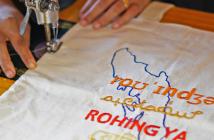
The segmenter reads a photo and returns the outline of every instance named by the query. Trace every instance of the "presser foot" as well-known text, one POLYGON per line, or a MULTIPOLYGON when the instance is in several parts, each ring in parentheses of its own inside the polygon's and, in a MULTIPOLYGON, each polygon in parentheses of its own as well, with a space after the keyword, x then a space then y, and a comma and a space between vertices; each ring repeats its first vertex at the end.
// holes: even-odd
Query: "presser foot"
POLYGON ((47 48, 47 52, 52 53, 56 53, 60 48, 62 44, 63 43, 58 40, 53 40, 51 41, 46 43, 47 48))

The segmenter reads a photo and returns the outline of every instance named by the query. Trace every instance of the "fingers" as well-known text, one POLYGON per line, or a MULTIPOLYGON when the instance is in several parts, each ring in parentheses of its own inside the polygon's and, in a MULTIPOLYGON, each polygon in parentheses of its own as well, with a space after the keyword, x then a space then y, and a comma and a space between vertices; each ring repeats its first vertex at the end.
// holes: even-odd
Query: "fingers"
POLYGON ((25 36, 21 36, 19 33, 19 31, 18 24, 13 24, 14 27, 13 32, 8 32, 7 35, 9 36, 7 36, 13 45, 14 48, 21 58, 24 63, 28 68, 33 69, 36 67, 36 62, 31 52, 29 47, 30 37, 30 29, 28 26, 24 35, 25 36), (16 26, 14 25, 18 25, 16 26))
POLYGON ((80 13, 80 19, 81 17, 80 24, 83 26, 93 23, 93 25, 94 29, 98 29, 107 25, 113 21, 113 28, 117 29, 118 28, 119 28, 130 21, 130 20, 134 18, 144 10, 146 6, 150 3, 150 0, 129 0, 129 7, 127 8, 123 0, 88 0, 82 9, 80 13), (115 20, 116 18, 116 22, 115 20))
POLYGON ((29 24, 26 29, 26 31, 24 35, 24 43, 25 43, 27 47, 30 47, 30 32, 31 30, 29 24))
POLYGON ((117 29, 129 22, 129 21, 135 17, 143 10, 142 7, 141 7, 136 4, 134 4, 130 6, 124 14, 115 21, 112 25, 113 29, 117 29))
POLYGON ((84 16, 84 12, 85 14, 89 9, 96 1, 97 0, 87 0, 83 7, 81 8, 80 13, 80 17, 83 17, 84 16))
POLYGON ((96 29, 98 29, 104 26, 105 26, 111 22, 123 12, 127 9, 124 6, 124 2, 123 4, 122 0, 117 1, 111 8, 110 8, 98 19, 94 22, 93 27, 96 29))
MULTIPOLYGON (((82 17, 80 17, 81 19, 80 23, 82 26, 86 26, 91 23, 105 11, 112 5, 115 0, 97 0, 83 15, 82 13, 82 17)), ((92 3, 87 3, 85 4, 89 4, 83 7, 85 8, 86 7, 92 3)), ((83 10, 84 11, 86 9, 83 9, 83 10)), ((92 0, 91 2, 93 2, 92 0)))
POLYGON ((36 62, 30 50, 29 45, 29 35, 26 35, 30 32, 28 31, 26 31, 25 35, 23 37, 18 34, 20 33, 16 32, 13 32, 11 35, 11 37, 8 37, 9 39, 12 43, 14 48, 21 58, 24 63, 28 68, 33 69, 36 67, 36 62))
POLYGON ((16 74, 14 66, 10 58, 10 56, 7 49, 6 42, 3 38, 4 37, 0 37, 0 65, 4 73, 5 73, 8 78, 13 78, 15 75, 16 74))

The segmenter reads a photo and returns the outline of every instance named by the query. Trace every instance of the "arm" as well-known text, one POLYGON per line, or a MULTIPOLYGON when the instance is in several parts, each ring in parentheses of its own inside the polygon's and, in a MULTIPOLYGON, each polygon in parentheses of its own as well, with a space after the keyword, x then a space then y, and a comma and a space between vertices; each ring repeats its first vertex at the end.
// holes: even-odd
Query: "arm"
POLYGON ((11 60, 7 47, 6 42, 9 41, 11 42, 13 46, 16 51, 20 56, 22 60, 28 68, 34 68, 36 67, 36 63, 31 52, 30 51, 29 47, 30 37, 30 27, 28 27, 26 32, 25 33, 22 37, 19 33, 19 27, 23 18, 23 17, 13 4, 11 0, 0 0, 0 66, 3 71, 6 75, 6 76, 10 78, 14 77, 16 73, 15 68, 11 60))

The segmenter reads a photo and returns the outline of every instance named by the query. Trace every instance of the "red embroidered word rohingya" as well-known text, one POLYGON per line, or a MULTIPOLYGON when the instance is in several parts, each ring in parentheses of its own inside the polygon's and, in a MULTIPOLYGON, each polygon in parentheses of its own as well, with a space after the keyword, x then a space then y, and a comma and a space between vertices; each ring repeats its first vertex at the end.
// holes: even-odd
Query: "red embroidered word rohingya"
MULTIPOLYGON (((115 116, 114 117, 111 113, 103 112, 103 113, 97 110, 90 110, 88 114, 86 115, 85 120, 87 120, 100 123, 101 124, 108 124, 108 125, 121 127, 125 129, 131 129, 129 130, 137 129, 139 133, 140 132, 144 132, 144 134, 150 136, 154 137, 158 135, 161 131, 160 132, 161 127, 156 125, 149 124, 145 122, 141 122, 137 120, 131 119, 133 118, 128 119, 127 117, 120 117, 119 115, 115 116)), ((163 129, 165 129, 165 133, 166 134, 161 134, 162 137, 164 135, 164 138, 170 138, 173 140, 186 140, 186 131, 180 131, 177 129, 172 129, 169 127, 163 129)))

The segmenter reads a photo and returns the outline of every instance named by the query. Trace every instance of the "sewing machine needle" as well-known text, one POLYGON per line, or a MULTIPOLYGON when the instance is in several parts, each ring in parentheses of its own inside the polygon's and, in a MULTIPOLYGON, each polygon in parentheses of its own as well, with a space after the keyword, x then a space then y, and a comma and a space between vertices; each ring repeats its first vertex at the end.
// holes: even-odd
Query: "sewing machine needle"
POLYGON ((21 23, 20 27, 20 31, 19 31, 21 36, 23 36, 26 30, 27 25, 32 11, 30 10, 32 9, 27 8, 27 10, 24 18, 22 22, 21 23))

